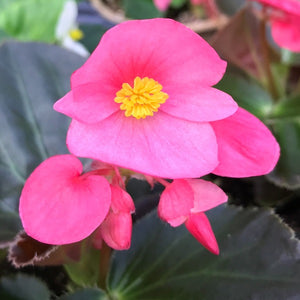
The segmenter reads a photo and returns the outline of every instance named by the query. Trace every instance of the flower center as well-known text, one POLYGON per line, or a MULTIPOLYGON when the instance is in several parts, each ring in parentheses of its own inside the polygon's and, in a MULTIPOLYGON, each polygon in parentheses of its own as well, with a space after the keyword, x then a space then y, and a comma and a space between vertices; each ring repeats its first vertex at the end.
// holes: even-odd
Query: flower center
POLYGON ((145 118, 148 116, 153 116, 153 112, 157 112, 159 107, 163 103, 167 100, 169 96, 165 93, 161 91, 163 87, 158 82, 150 78, 146 77, 143 78, 137 77, 134 80, 134 86, 132 87, 127 83, 123 83, 122 89, 117 92, 114 101, 117 103, 121 103, 120 109, 125 111, 125 116, 128 117, 132 116, 136 118, 136 119, 145 118))
POLYGON ((78 41, 82 39, 84 35, 82 31, 80 29, 76 28, 69 31, 70 38, 71 37, 74 41, 78 41))

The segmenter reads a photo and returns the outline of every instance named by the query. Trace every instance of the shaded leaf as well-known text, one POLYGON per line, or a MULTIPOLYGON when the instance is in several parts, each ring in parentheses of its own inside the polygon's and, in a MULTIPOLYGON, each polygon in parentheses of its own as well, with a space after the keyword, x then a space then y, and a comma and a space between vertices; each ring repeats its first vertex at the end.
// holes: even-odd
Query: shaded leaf
POLYGON ((95 24, 84 24, 80 25, 80 27, 84 35, 80 42, 81 43, 87 48, 90 53, 94 51, 98 44, 102 36, 109 28, 103 25, 95 24))
POLYGON ((18 274, 15 278, 3 277, 0 282, 0 294, 3 298, 8 300, 12 299, 17 300, 46 300, 50 299, 50 293, 46 285, 40 280, 34 277, 22 274, 18 274))
POLYGON ((300 269, 299 265, 300 253, 300 243, 294 239, 292 231, 277 218, 271 210, 259 209, 238 209, 234 207, 221 206, 208 212, 208 215, 220 246, 221 256, 215 256, 207 251, 193 239, 184 227, 172 228, 158 220, 154 212, 150 214, 135 225, 131 250, 114 253, 108 283, 110 293, 118 299, 157 299, 228 299, 295 299, 300 292, 300 269))
POLYGON ((22 228, 22 227, 18 214, 13 212, 3 210, 2 211, 0 207, 0 248, 7 247, 9 243, 8 242, 12 240, 15 236, 22 228))
POLYGON ((281 101, 275 105, 272 111, 271 118, 282 118, 290 120, 294 118, 296 118, 300 120, 300 94, 299 94, 289 98, 281 101))
POLYGON ((219 8, 225 13, 229 15, 233 15, 239 11, 246 3, 246 0, 225 0, 227 1, 220 0, 216 0, 216 2, 219 8))
POLYGON ((0 136, 0 231, 10 227, 9 239, 20 231, 20 222, 17 216, 19 195, 25 180, 36 166, 49 156, 59 154, 66 153, 65 137, 70 120, 52 109, 53 103, 69 90, 69 79, 72 72, 84 63, 83 58, 59 47, 35 43, 29 43, 7 42, 0 47, 0 125, 1 129, 0 136))
POLYGON ((280 186, 290 189, 296 189, 300 188, 300 162, 299 158, 300 148, 300 118, 298 118, 290 121, 286 120, 280 121, 275 122, 272 126, 275 135, 280 145, 281 149, 280 159, 275 168, 274 171, 267 175, 267 176, 271 181, 280 186))
POLYGON ((263 119, 267 117, 272 109, 272 105, 273 101, 270 95, 260 86, 254 81, 245 79, 242 77, 229 72, 227 72, 222 79, 217 85, 217 88, 222 90, 231 95, 236 102, 242 107, 258 117, 258 118, 263 119))
POLYGON ((122 0, 123 4, 123 8, 127 17, 133 19, 144 19, 161 17, 163 13, 159 11, 154 5, 152 0, 122 0))
POLYGON ((171 7, 179 9, 177 8, 179 8, 183 6, 187 1, 188 0, 172 0, 171 5, 170 3, 171 7))
POLYGON ((104 291, 94 288, 84 288, 86 289, 79 290, 67 295, 62 296, 64 297, 58 298, 61 300, 101 300, 108 299, 104 291))

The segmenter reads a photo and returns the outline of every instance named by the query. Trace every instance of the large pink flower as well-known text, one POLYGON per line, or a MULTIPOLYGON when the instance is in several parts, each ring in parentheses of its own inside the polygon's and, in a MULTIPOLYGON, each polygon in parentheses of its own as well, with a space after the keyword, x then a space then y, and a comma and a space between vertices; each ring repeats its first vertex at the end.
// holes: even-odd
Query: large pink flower
POLYGON ((27 180, 22 191, 19 210, 21 219, 26 233, 37 240, 44 243, 57 245, 71 243, 79 241, 85 238, 93 232, 102 222, 105 218, 109 210, 111 202, 111 190, 108 181, 103 177, 90 173, 82 174, 82 164, 77 158, 71 155, 57 155, 46 160, 36 168, 27 180))
POLYGON ((219 248, 210 224, 204 212, 217 206, 227 201, 227 195, 217 186, 210 182, 199 179, 178 179, 180 180, 175 180, 169 185, 166 188, 162 194, 160 200, 158 207, 158 213, 161 219, 168 222, 171 226, 176 227, 184 223, 193 236, 205 247, 214 254, 219 254, 219 248))
POLYGON ((229 95, 212 87, 222 78, 226 65, 212 48, 198 35, 180 23, 169 19, 153 19, 149 20, 129 21, 114 27, 103 36, 98 46, 86 63, 71 76, 71 91, 55 104, 54 109, 69 116, 73 119, 68 132, 67 143, 70 151, 77 156, 87 157, 153 176, 171 178, 189 178, 198 177, 216 170, 217 174, 236 177, 261 175, 271 171, 278 159, 279 147, 269 130, 256 118, 238 107, 229 95))
POLYGON ((256 1, 272 9, 271 16, 270 14, 272 36, 277 44, 282 47, 296 52, 300 52, 300 1, 296 0, 251 0, 256 1))

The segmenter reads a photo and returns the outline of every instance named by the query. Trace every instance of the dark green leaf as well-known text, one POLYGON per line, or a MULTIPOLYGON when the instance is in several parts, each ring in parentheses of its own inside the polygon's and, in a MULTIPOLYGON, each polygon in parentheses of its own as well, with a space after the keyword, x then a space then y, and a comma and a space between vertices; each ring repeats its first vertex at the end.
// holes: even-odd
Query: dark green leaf
POLYGON ((105 292, 99 289, 93 288, 87 288, 75 292, 71 294, 65 295, 64 296, 59 299, 61 300, 102 300, 110 299, 106 296, 105 292))
POLYGON ((36 166, 49 156, 66 153, 65 137, 69 121, 65 116, 54 111, 52 107, 54 102, 65 94, 69 89, 69 80, 71 73, 83 63, 84 59, 59 47, 34 43, 27 43, 7 42, 0 47, 0 125, 0 207, 0 238, 9 237, 20 230, 20 224, 17 215, 19 195, 25 180, 36 166))
POLYGON ((291 119, 296 118, 300 119, 300 94, 292 97, 288 99, 281 101, 277 104, 274 107, 272 111, 271 118, 282 118, 291 119))
POLYGON ((123 8, 127 17, 129 18, 136 19, 141 19, 156 18, 162 16, 162 12, 158 11, 154 4, 152 0, 123 0, 123 8))
POLYGON ((94 51, 100 40, 102 36, 108 29, 108 28, 102 25, 94 24, 83 24, 85 25, 80 25, 80 29, 81 29, 84 35, 82 40, 80 40, 80 44, 81 43, 87 48, 90 53, 94 51))
POLYGON ((234 15, 236 13, 246 4, 246 0, 225 0, 227 1, 220 0, 216 0, 216 2, 219 8, 225 13, 230 15, 234 15))
POLYGON ((217 85, 216 87, 231 95, 236 102, 242 107, 255 115, 259 118, 265 118, 270 112, 272 108, 272 99, 268 93, 261 87, 257 83, 252 80, 247 80, 240 76, 227 72, 222 79, 217 85))
POLYGON ((0 246, 5 246, 5 243, 13 239, 18 232, 22 229, 22 227, 18 214, 10 211, 1 210, 1 207, 0 209, 0 246))
POLYGON ((188 0, 172 0, 171 5, 171 7, 175 8, 179 8, 183 6, 187 1, 188 0))
POLYGON ((21 300, 46 300, 50 299, 50 293, 47 287, 43 282, 38 279, 34 277, 22 274, 18 274, 15 278, 11 278, 5 277, 1 279, 0 284, 0 293, 1 299, 10 300, 8 299, 21 300))
POLYGON ((153 213, 144 218, 134 226, 132 246, 129 251, 116 252, 113 258, 108 282, 110 293, 117 299, 131 300, 136 299, 150 300, 183 299, 278 299, 296 299, 300 292, 299 242, 293 238, 293 234, 287 226, 281 223, 271 210, 260 209, 238 209, 234 207, 221 206, 210 211, 208 215, 220 246, 221 256, 215 256, 210 253, 194 240, 184 227, 173 228, 161 222, 153 213))
POLYGON ((268 178, 278 185, 290 189, 295 189, 300 188, 300 162, 299 158, 300 148, 300 118, 289 121, 286 120, 282 121, 278 121, 272 126, 274 130, 275 135, 279 143, 281 148, 281 152, 279 161, 274 171, 268 175, 268 178))

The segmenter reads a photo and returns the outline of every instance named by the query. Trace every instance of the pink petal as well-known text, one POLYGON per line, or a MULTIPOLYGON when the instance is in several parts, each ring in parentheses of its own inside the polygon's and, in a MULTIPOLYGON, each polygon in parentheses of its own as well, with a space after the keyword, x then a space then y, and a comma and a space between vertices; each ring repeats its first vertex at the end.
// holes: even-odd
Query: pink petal
POLYGON ((41 242, 49 244, 65 244, 80 241, 92 233, 100 224, 106 216, 110 206, 111 194, 109 184, 106 179, 99 176, 85 174, 81 176, 82 168, 81 162, 75 157, 71 155, 60 155, 49 158, 37 167, 30 176, 26 182, 21 195, 20 202, 20 215, 24 228, 28 235, 41 242))
POLYGON ((279 145, 267 127, 257 118, 242 108, 239 108, 235 114, 225 119, 211 123, 215 131, 217 137, 219 157, 220 162, 216 169, 212 172, 220 176, 237 177, 242 177, 257 176, 269 173, 275 166, 278 160, 280 151, 279 145))
POLYGON ((216 185, 211 182, 200 179, 186 179, 185 181, 189 184, 193 191, 194 195, 194 200, 193 207, 191 210, 192 213, 204 212, 226 202, 228 197, 223 191, 223 190, 216 185))
POLYGON ((130 248, 131 241, 132 227, 132 221, 131 214, 125 213, 119 213, 117 214, 110 212, 104 222, 101 224, 100 229, 103 240, 107 243, 107 245, 114 249, 119 250, 125 250, 130 248))
POLYGON ((74 100, 73 99, 73 93, 74 92, 70 91, 63 97, 57 101, 55 103, 53 107, 54 109, 55 110, 64 114, 65 114, 70 117, 73 118, 76 116, 76 109, 73 104, 74 100))
POLYGON ((87 123, 95 123, 107 117, 113 113, 119 110, 120 105, 114 102, 115 95, 118 89, 114 89, 111 85, 104 85, 100 82, 94 82, 76 87, 70 92, 54 104, 54 109, 57 111, 65 114, 72 118, 74 118, 79 121, 87 123))
POLYGON ((299 52, 300 52, 300 5, 299 7, 299 16, 287 15, 285 19, 283 20, 278 19, 278 20, 274 18, 271 29, 272 29, 272 35, 276 43, 283 48, 289 49, 290 51, 299 52))
POLYGON ((118 186, 111 185, 111 193, 112 193, 111 197, 112 199, 111 208, 114 213, 122 212, 132 214, 135 210, 135 208, 134 203, 131 197, 128 193, 118 186))
POLYGON ((167 9, 170 4, 172 0, 154 0, 154 3, 158 10, 159 9, 160 11, 164 11, 167 10, 167 9))
POLYGON ((209 221, 205 214, 200 212, 200 213, 195 214, 191 214, 191 215, 185 223, 186 227, 193 236, 208 250, 214 254, 217 255, 219 254, 219 248, 215 237, 209 221))
POLYGON ((213 88, 207 87, 203 87, 198 84, 189 84, 181 85, 179 84, 173 85, 174 84, 165 86, 164 91, 169 95, 169 99, 161 106, 161 110, 176 117, 188 120, 202 122, 213 121, 223 119, 233 114, 237 110, 238 106, 234 100, 228 94, 213 88))
POLYGON ((300 16, 300 2, 297 0, 255 0, 251 0, 254 1, 260 2, 260 3, 274 8, 291 14, 296 14, 300 16))
POLYGON ((101 81, 103 85, 110 84, 117 86, 121 89, 122 83, 126 82, 132 84, 133 80, 136 76, 153 78, 164 86, 171 83, 175 84, 182 83, 197 82, 204 86, 210 86, 216 84, 222 77, 225 71, 226 66, 226 62, 222 61, 212 47, 203 39, 197 34, 180 23, 170 19, 150 19, 148 20, 135 20, 122 23, 112 28, 104 34, 97 48, 83 66, 73 74, 71 81, 72 85, 72 89, 76 86, 91 82, 97 82, 101 81))
POLYGON ((214 132, 209 124, 190 122, 172 117, 162 112, 158 112, 152 117, 144 119, 126 118, 123 112, 119 112, 112 115, 108 118, 94 125, 83 124, 73 120, 69 129, 67 139, 67 144, 71 152, 78 156, 87 157, 134 170, 146 174, 166 178, 188 178, 199 177, 212 171, 218 165, 217 156, 217 146, 214 132))
POLYGON ((158 214, 161 219, 169 223, 171 226, 176 227, 184 223, 189 215, 194 203, 194 193, 192 189, 186 180, 181 179, 177 180, 174 180, 170 185, 166 187, 161 196, 160 201, 158 207, 158 214))

